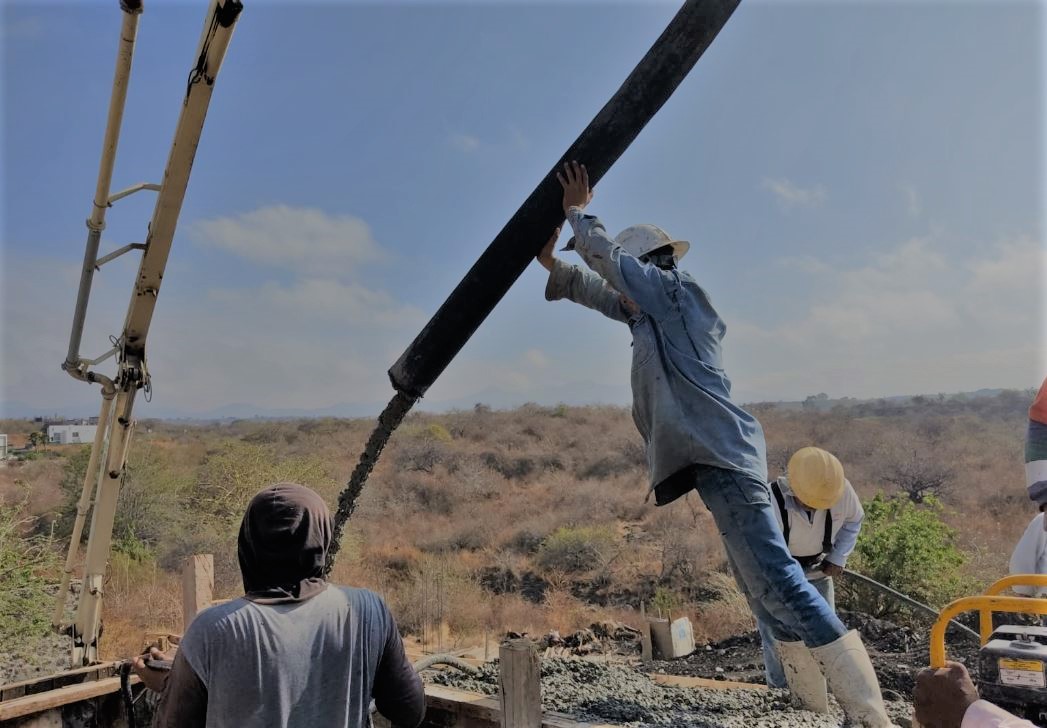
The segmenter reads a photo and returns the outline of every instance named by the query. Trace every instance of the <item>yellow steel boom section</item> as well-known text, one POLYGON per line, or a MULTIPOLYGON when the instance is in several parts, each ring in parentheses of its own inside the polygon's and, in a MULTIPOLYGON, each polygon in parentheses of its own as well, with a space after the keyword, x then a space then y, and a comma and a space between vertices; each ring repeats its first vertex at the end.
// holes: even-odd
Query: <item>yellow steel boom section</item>
POLYGON ((63 580, 52 619, 54 629, 67 632, 73 637, 72 665, 84 665, 96 662, 105 572, 109 557, 115 510, 134 423, 132 413, 136 391, 150 386, 145 351, 146 340, 214 84, 242 7, 240 0, 210 0, 200 41, 192 58, 191 71, 161 185, 140 183, 112 194, 110 186, 128 85, 139 16, 143 13, 141 0, 120 0, 123 17, 111 98, 93 207, 87 225, 89 231, 67 358, 61 366, 74 378, 101 386, 102 403, 95 437, 74 524, 63 580), (80 345, 94 273, 104 264, 131 250, 143 250, 122 332, 110 351, 93 360, 80 356, 80 345), (107 209, 116 201, 144 189, 159 192, 144 244, 128 244, 99 259, 98 252, 107 209), (91 517, 80 598, 73 624, 64 625, 64 605, 88 511, 91 517), (117 366, 111 378, 91 369, 115 354, 117 366))

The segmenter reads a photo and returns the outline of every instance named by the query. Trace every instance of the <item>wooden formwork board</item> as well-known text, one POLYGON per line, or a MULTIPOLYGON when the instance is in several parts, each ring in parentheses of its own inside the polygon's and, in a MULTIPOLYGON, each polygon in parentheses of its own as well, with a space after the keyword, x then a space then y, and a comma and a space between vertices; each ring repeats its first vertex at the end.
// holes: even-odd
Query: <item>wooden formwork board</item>
MULTIPOLYGON (((38 714, 57 708, 116 693, 120 690, 120 677, 113 677, 70 685, 0 702, 0 723, 10 720, 38 714)), ((132 676, 131 680, 132 684, 137 684, 138 680, 137 676, 132 676)))
POLYGON ((114 661, 85 667, 77 668, 46 676, 0 685, 0 705, 7 701, 25 696, 46 692, 70 685, 103 679, 116 675, 119 662, 114 661))
MULTIPOLYGON (((499 728, 502 724, 502 714, 498 698, 436 685, 427 685, 425 689, 427 713, 423 728, 499 728)), ((593 723, 577 720, 568 715, 554 712, 544 712, 540 728, 616 728, 613 724, 593 723)), ((375 722, 376 728, 387 728, 391 725, 378 715, 375 722)))

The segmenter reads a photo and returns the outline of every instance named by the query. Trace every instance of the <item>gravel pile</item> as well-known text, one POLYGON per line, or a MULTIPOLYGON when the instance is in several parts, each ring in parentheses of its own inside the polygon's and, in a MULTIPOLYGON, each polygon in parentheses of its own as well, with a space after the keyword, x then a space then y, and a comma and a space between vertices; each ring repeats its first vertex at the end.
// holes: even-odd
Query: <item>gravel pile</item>
MULTIPOLYGON (((68 635, 48 634, 43 636, 26 640, 20 644, 0 646, 0 685, 49 676, 69 669, 72 641, 68 635)), ((75 608, 80 588, 79 581, 70 585, 69 596, 66 607, 66 619, 70 621, 75 617, 75 608)), ((58 584, 47 588, 48 595, 57 594, 58 584)))
MULTIPOLYGON (((769 728, 783 726, 835 728, 841 724, 842 715, 834 702, 831 715, 820 715, 791 708, 787 691, 719 690, 663 686, 654 682, 645 674, 625 665, 590 661, 578 658, 546 659, 541 662, 543 705, 545 709, 569 714, 580 720, 613 723, 628 726, 674 726, 680 728, 769 728)), ((487 663, 478 677, 470 677, 453 670, 425 673, 425 679, 430 682, 488 695, 497 693, 498 669, 497 663, 487 663)), ((911 709, 905 704, 895 704, 891 710, 907 724, 911 709)))

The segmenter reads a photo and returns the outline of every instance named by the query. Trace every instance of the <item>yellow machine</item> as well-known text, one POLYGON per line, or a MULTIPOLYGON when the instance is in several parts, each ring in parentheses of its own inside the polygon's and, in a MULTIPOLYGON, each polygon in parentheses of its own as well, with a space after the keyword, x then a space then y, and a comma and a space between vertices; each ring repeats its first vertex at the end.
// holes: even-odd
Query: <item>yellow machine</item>
POLYGON ((1022 574, 1006 577, 992 584, 983 595, 961 598, 947 605, 941 612, 932 629, 930 643, 930 663, 933 668, 944 667, 946 662, 945 641, 946 628, 952 618, 964 612, 979 611, 980 648, 977 685, 980 695, 985 699, 1041 724, 1047 722, 1047 627, 1036 625, 1002 625, 994 630, 992 616, 994 612, 1019 613, 1034 615, 1047 615, 1047 598, 1001 595, 1009 588, 1016 586, 1047 588, 1047 575, 1022 574))

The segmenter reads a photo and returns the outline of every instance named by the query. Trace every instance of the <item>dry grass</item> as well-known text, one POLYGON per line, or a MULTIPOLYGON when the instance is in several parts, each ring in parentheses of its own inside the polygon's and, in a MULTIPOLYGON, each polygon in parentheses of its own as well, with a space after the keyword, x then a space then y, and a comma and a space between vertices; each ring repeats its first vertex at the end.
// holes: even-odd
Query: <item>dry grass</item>
POLYGON ((732 575, 721 571, 710 573, 708 580, 709 587, 718 593, 717 598, 700 606, 694 619, 696 641, 717 641, 729 636, 748 632, 756 628, 755 620, 746 599, 738 587, 732 575))
MULTIPOLYGON (((412 414, 394 437, 365 490, 333 579, 375 589, 386 597, 406 630, 460 643, 505 631, 570 631, 605 617, 635 622, 640 601, 650 603, 658 589, 693 617, 700 638, 714 639, 752 627, 751 614, 723 567, 723 550, 708 512, 694 495, 662 510, 643 502, 647 487, 640 441, 626 409, 607 407, 544 407, 529 405, 507 413, 481 408, 438 415, 412 414), (541 563, 542 545, 562 526, 602 526, 612 535, 597 551, 602 562, 565 578, 554 563, 541 563), (493 567, 516 585, 499 595, 481 585, 480 576, 493 567)), ((1022 447, 1028 399, 1002 396, 966 403, 926 401, 907 409, 881 402, 828 413, 755 407, 768 437, 770 475, 780 474, 790 453, 804 445, 820 445, 836 453, 863 499, 893 488, 885 479, 891 458, 900 453, 947 466, 951 473, 943 497, 947 521, 960 530, 960 544, 969 556, 968 575, 982 583, 1005 574, 1011 548, 1034 513, 1023 490, 1022 447)), ((173 508, 168 529, 144 545, 161 563, 175 568, 180 554, 203 550, 215 551, 218 596, 240 593, 235 556, 235 524, 222 526, 204 498, 231 495, 223 509, 237 513, 242 500, 295 465, 332 504, 373 424, 370 420, 245 421, 203 427, 152 421, 142 424, 136 448, 148 448, 150 467, 138 469, 143 499, 155 493, 157 508, 173 508), (211 482, 221 457, 237 451, 261 453, 234 485, 211 482), (176 486, 179 497, 158 497, 176 486)), ((148 562, 144 567, 114 566, 105 605, 106 629, 102 647, 110 656, 136 646, 146 632, 178 629, 180 618, 177 579, 148 562)), ((60 507, 63 459, 43 459, 0 470, 0 499, 12 497, 18 481, 31 485, 31 510, 42 515, 60 507)))
POLYGON ((182 632, 181 584, 177 576, 156 568, 155 563, 139 564, 117 553, 112 560, 105 588, 103 607, 103 633, 98 647, 101 659, 120 659, 140 652, 143 645, 162 634, 178 634, 182 632))

